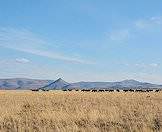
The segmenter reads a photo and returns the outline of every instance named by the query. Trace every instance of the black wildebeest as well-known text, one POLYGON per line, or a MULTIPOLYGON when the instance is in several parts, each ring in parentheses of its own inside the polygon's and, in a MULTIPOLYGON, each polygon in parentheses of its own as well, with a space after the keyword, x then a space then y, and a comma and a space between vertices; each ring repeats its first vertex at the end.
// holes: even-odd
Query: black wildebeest
POLYGON ((75 89, 75 91, 79 91, 79 89, 75 89))
POLYGON ((114 92, 114 90, 110 90, 112 89, 108 90, 110 92, 114 92))
POLYGON ((160 92, 160 90, 158 89, 156 89, 155 92, 160 92))
POLYGON ((134 90, 133 89, 129 89, 129 92, 134 92, 134 90))
POLYGON ((154 90, 152 89, 146 89, 146 92, 152 92, 154 90))
POLYGON ((63 89, 62 91, 69 91, 67 89, 63 89))
POLYGON ((92 90, 87 89, 83 89, 80 91, 85 92, 90 92, 92 90))
POLYGON ((35 91, 35 92, 40 90, 38 89, 31 89, 31 91, 35 91))
POLYGON ((72 91, 72 89, 68 89, 68 91, 72 91))
POLYGON ((106 90, 100 89, 99 88, 98 92, 104 92, 106 90))
POLYGON ((146 92, 146 90, 138 89, 136 89, 135 92, 146 92))
POLYGON ((120 92, 120 90, 118 89, 115 90, 118 92, 120 92))
POLYGON ((93 89, 92 92, 97 92, 97 90, 93 89))
POLYGON ((122 91, 127 92, 130 90, 125 89, 122 91))

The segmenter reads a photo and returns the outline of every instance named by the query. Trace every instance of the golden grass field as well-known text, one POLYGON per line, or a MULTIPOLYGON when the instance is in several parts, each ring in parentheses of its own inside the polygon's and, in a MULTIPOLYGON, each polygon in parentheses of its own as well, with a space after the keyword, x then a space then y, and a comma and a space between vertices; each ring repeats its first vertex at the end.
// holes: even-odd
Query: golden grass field
POLYGON ((142 132, 154 132, 162 131, 162 92, 157 93, 153 92, 147 93, 129 93, 119 92, 121 93, 113 92, 112 93, 106 92, 101 93, 83 92, 69 92, 55 91, 43 92, 21 91, 0 91, 0 131, 3 132, 101 132, 142 132))

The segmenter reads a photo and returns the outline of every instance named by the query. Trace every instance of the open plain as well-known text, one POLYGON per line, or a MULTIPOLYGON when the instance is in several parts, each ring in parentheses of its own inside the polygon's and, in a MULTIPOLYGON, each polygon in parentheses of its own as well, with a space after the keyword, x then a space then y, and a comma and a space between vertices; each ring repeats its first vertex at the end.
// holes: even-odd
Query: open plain
POLYGON ((162 92, 137 93, 133 92, 103 92, 99 93, 87 92, 77 92, 73 91, 69 92, 57 91, 40 92, 24 91, 7 91, 3 90, 5 91, 0 91, 0 131, 3 132, 54 132, 105 132, 109 131, 118 132, 153 132, 162 131, 162 92))

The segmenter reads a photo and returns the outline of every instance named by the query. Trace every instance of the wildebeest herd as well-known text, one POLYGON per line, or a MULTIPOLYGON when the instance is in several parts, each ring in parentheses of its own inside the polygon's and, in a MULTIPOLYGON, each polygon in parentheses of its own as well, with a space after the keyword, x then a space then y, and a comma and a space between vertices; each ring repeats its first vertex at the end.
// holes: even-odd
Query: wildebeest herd
MULTIPOLYGON (((162 91, 162 89, 80 89, 82 90, 78 89, 63 89, 61 90, 66 92, 67 91, 74 91, 89 92, 158 92, 162 91)), ((47 89, 31 89, 31 91, 50 91, 47 89)))
POLYGON ((75 89, 63 89, 63 91, 74 91, 89 92, 158 92, 162 91, 162 89, 122 89, 124 90, 118 89, 81 89, 83 90, 75 89))

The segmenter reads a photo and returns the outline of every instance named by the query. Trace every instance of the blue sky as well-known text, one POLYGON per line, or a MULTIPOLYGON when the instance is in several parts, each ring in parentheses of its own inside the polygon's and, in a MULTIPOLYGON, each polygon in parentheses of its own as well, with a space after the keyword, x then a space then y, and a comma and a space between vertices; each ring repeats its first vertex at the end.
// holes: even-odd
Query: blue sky
POLYGON ((162 84, 162 36, 162 0, 136 0, 132 1, 128 0, 60 0, 1 0, 0 5, 0 78, 5 78, 22 77, 44 79, 56 79, 60 77, 70 82, 83 81, 114 81, 128 79, 136 79, 142 81, 147 81, 162 84))

